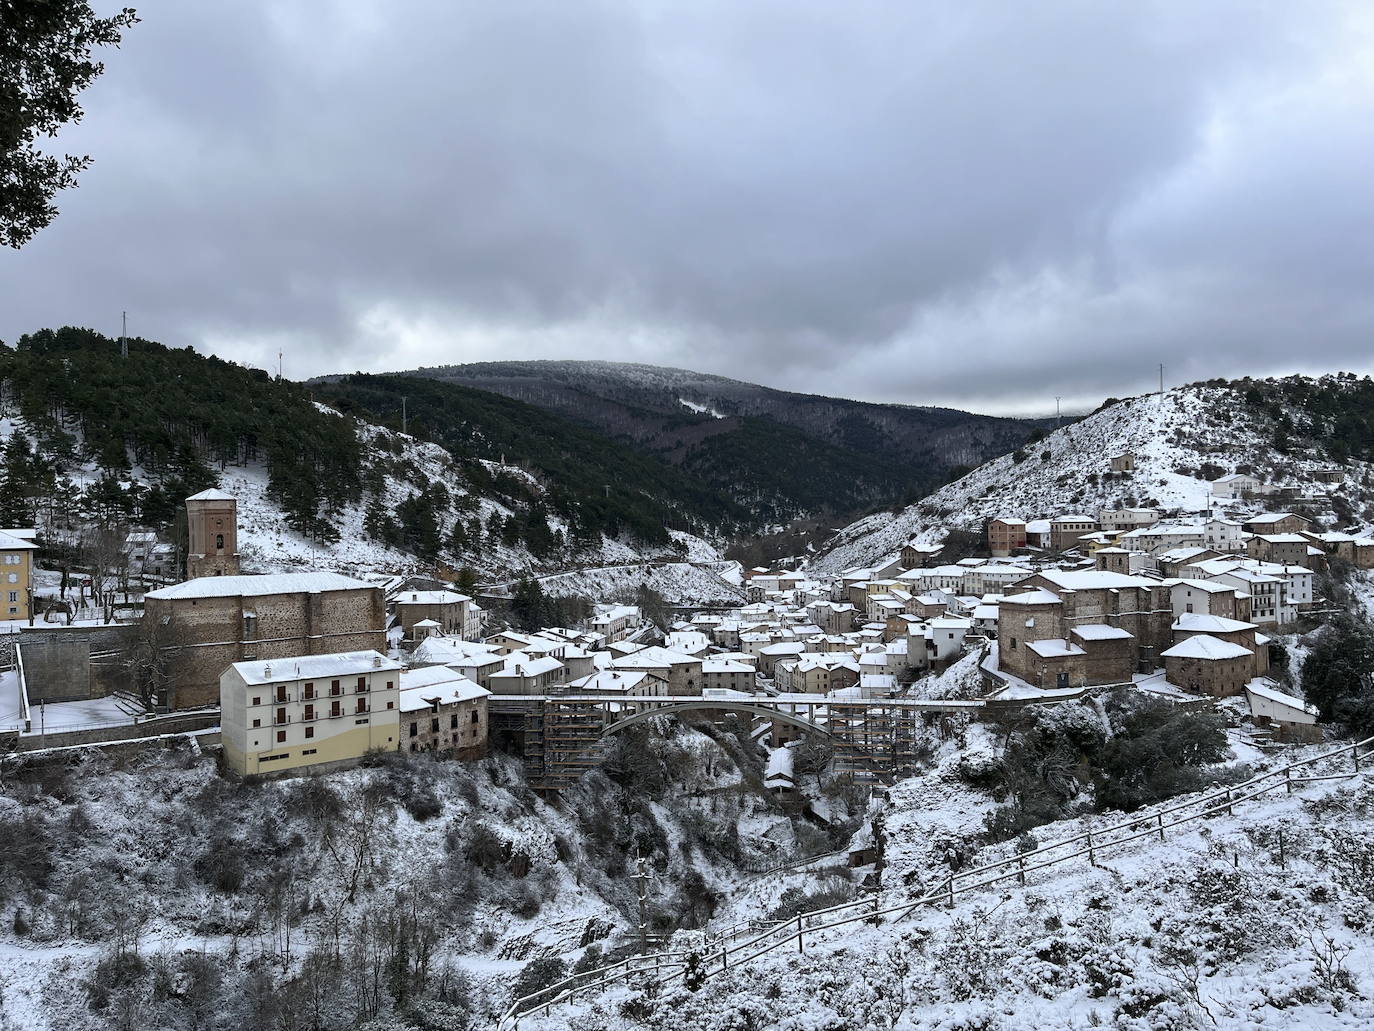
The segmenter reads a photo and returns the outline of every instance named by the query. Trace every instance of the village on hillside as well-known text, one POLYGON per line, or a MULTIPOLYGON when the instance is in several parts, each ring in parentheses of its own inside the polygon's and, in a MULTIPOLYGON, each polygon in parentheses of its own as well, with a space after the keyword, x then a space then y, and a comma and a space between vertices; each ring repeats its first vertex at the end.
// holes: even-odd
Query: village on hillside
MULTIPOLYGON (((1358 570, 1374 568, 1374 538, 1315 528, 1311 519, 1280 507, 1321 507, 1321 496, 1231 473, 1210 483, 1211 504, 1203 513, 1134 508, 1088 513, 1010 513, 988 520, 980 541, 911 542, 883 565, 816 576, 803 567, 737 570, 743 603, 665 610, 652 620, 634 604, 595 598, 582 625, 515 629, 451 582, 407 574, 369 582, 326 570, 255 575, 240 569, 237 499, 213 488, 185 500, 189 543, 182 580, 172 544, 135 527, 100 576, 107 598, 84 582, 54 583, 33 530, 5 529, 0 541, 9 580, 3 742, 8 753, 195 735, 202 747, 219 746, 224 775, 257 778, 341 768, 377 751, 426 751, 471 760, 498 748, 524 758, 534 786, 557 791, 595 762, 595 742, 618 721, 654 709, 716 715, 749 711, 773 790, 793 794, 790 754, 810 728, 837 742, 836 770, 869 780, 904 773, 901 721, 940 707, 1046 705, 1125 687, 1185 706, 1210 705, 1260 745, 1322 740, 1317 709, 1290 688, 1280 635, 1318 626, 1330 612, 1319 585, 1332 565, 1358 570)), ((1107 475, 1130 476, 1134 458, 1128 452, 1105 459, 1107 475)), ((1337 490, 1341 473, 1333 469, 1319 484, 1337 490)), ((502 612, 500 589, 487 604, 502 612)))

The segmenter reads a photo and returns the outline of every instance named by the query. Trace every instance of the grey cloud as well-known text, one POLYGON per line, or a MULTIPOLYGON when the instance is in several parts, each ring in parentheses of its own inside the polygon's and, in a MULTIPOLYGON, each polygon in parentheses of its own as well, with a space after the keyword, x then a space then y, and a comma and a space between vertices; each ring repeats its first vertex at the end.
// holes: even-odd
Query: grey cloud
POLYGON ((1369 337, 1370 205, 1369 77, 1359 77, 1359 6, 1214 4, 660 4, 563 3, 342 5, 330 17, 264 1, 224 7, 171 4, 149 9, 88 99, 88 119, 61 142, 98 159, 56 224, 22 252, 0 256, 0 338, 66 321, 110 327, 125 307, 143 334, 264 365, 283 347, 291 374, 512 357, 621 357, 715 371, 789 387, 888 400, 1042 411, 1055 393, 1085 401, 1148 387, 1156 360, 1189 377, 1289 369, 1295 335, 1310 368, 1350 366, 1369 337))

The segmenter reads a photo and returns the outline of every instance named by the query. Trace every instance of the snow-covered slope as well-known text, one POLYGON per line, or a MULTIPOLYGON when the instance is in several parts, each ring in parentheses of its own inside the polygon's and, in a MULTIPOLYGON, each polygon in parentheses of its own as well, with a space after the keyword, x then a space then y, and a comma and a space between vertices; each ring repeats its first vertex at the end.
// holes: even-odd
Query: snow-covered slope
MULTIPOLYGON (((872 564, 897 552, 909 540, 939 541, 948 526, 978 531, 986 518, 1007 515, 1029 520, 1077 512, 1095 515, 1099 509, 1137 506, 1196 513, 1208 509, 1211 478, 1245 467, 1264 482, 1310 483, 1313 470, 1333 464, 1319 444, 1301 454, 1279 455, 1273 448, 1275 431, 1270 418, 1246 403, 1243 392, 1232 387, 1190 386, 1111 403, 1079 422, 1053 431, 1043 440, 993 460, 897 514, 886 512, 865 517, 840 531, 814 565, 821 572, 872 564), (1125 475, 1110 473, 1110 458, 1126 452, 1134 455, 1135 471, 1125 475)), ((1369 464, 1352 460, 1346 467, 1347 481, 1357 496, 1371 485, 1369 464)))
MULTIPOLYGON (((493 515, 510 516, 514 510, 501 499, 471 494, 453 457, 442 446, 371 424, 318 403, 315 407, 328 415, 353 421, 365 450, 365 461, 376 462, 382 470, 378 495, 364 497, 331 514, 340 537, 332 542, 313 540, 292 529, 280 504, 270 496, 268 466, 261 462, 225 466, 219 473, 219 487, 237 498, 241 563, 246 572, 275 572, 323 569, 358 575, 434 571, 433 567, 368 535, 364 527, 367 507, 371 504, 393 515, 402 502, 429 484, 443 484, 453 501, 453 511, 444 516, 438 529, 445 542, 455 518, 487 524, 493 515)), ((486 577, 586 566, 687 558, 696 562, 718 562, 720 555, 710 543, 683 531, 671 531, 674 548, 644 546, 641 542, 603 538, 599 547, 563 552, 540 560, 522 545, 512 546, 487 538, 462 553, 445 548, 442 560, 452 566, 470 565, 486 577)), ((102 473, 94 461, 62 462, 62 475, 80 489, 98 480, 102 473)), ((483 461, 494 480, 517 477, 542 494, 545 486, 522 467, 483 461)), ((64 537, 67 514, 48 508, 41 515, 55 524, 41 527, 50 538, 64 537)), ((0 418, 0 447, 15 431, 34 437, 21 418, 0 418)), ((124 480, 125 487, 154 484, 159 478, 136 464, 124 480)), ((567 527, 555 516, 550 517, 550 530, 563 532, 567 527)))

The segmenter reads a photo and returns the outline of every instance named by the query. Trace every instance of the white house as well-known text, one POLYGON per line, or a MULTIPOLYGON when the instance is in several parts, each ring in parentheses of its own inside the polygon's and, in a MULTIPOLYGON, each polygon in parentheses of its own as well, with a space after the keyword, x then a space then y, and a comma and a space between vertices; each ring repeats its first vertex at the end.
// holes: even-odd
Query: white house
POLYGON ((1261 481, 1255 477, 1247 474, 1233 473, 1210 482, 1211 495, 1218 498, 1237 499, 1243 497, 1246 491, 1254 492, 1259 490, 1261 486, 1261 481))

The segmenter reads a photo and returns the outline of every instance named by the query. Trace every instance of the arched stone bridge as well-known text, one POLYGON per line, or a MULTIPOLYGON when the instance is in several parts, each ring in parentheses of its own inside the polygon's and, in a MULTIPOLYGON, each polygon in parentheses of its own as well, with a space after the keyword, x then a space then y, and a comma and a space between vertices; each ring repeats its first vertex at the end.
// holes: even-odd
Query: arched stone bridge
POLYGON ((910 770, 915 766, 918 723, 926 713, 976 713, 986 709, 1019 706, 985 700, 939 700, 871 698, 833 698, 814 694, 669 696, 556 694, 552 695, 492 695, 489 701, 494 727, 500 724, 519 733, 531 783, 549 791, 566 787, 599 762, 601 740, 658 716, 729 711, 776 722, 825 737, 834 746, 836 768, 862 779, 887 781, 910 770))

